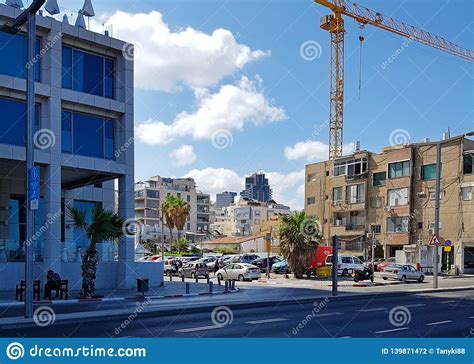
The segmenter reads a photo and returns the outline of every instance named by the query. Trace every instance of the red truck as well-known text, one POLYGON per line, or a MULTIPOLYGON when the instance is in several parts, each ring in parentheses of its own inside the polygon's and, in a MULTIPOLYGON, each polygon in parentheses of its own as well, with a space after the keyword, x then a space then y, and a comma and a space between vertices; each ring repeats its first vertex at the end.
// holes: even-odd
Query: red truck
POLYGON ((326 258, 328 255, 332 255, 333 251, 332 247, 326 246, 319 246, 316 251, 315 257, 314 258, 310 264, 310 265, 308 269, 310 272, 314 272, 317 268, 322 267, 324 267, 326 262, 326 258))

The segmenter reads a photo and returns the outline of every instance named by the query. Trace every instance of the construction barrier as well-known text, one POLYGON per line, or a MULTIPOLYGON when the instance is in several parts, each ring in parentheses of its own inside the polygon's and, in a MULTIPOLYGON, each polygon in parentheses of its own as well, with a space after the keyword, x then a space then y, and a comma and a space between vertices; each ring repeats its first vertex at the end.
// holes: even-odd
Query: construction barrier
POLYGON ((320 267, 316 269, 316 277, 319 278, 327 278, 331 277, 331 267, 320 267))

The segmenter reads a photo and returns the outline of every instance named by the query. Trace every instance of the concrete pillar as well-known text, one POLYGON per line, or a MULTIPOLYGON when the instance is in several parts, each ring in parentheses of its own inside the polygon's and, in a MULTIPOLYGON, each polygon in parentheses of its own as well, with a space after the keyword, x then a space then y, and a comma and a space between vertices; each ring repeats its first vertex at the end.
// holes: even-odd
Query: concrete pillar
MULTIPOLYGON (((119 258, 117 275, 118 288, 122 289, 133 288, 135 283, 136 275, 134 272, 134 241, 133 237, 123 237, 118 244, 118 252, 119 258)), ((134 219, 134 184, 133 175, 124 175, 119 178, 118 189, 118 200, 119 214, 126 219, 134 219)))

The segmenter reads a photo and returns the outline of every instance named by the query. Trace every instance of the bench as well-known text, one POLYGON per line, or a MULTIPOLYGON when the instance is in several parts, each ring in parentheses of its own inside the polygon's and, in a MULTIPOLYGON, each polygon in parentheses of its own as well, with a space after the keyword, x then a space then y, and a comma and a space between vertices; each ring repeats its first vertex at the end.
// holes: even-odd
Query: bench
POLYGON ((68 280, 58 280, 57 283, 57 287, 54 287, 49 290, 50 295, 47 298, 47 287, 48 283, 45 284, 44 297, 46 299, 52 299, 51 294, 52 290, 56 292, 55 298, 58 298, 63 299, 63 295, 64 295, 64 299, 68 300, 68 291, 69 293, 68 284, 68 280))
MULTIPOLYGON (((16 297, 15 297, 17 301, 23 301, 25 290, 26 292, 26 283, 23 279, 19 284, 16 285, 16 297)), ((37 300, 38 302, 40 299, 40 281, 38 280, 34 280, 33 283, 33 298, 37 300)))

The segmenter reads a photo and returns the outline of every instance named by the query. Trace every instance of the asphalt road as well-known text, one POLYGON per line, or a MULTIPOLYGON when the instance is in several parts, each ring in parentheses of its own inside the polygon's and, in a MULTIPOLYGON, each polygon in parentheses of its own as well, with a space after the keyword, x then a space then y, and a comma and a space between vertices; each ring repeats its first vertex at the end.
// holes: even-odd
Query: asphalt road
POLYGON ((6 337, 162 337, 290 337, 474 337, 474 290, 418 294, 401 293, 396 296, 377 295, 365 298, 337 300, 322 300, 317 303, 279 305, 272 307, 240 308, 231 310, 227 308, 216 308, 213 321, 211 309, 206 309, 202 312, 168 316, 139 318, 140 316, 132 318, 126 322, 121 319, 106 319, 94 322, 84 322, 28 328, 3 330, 0 335, 6 337))

